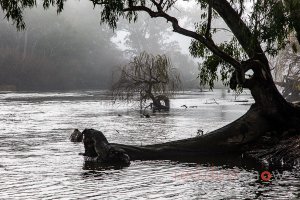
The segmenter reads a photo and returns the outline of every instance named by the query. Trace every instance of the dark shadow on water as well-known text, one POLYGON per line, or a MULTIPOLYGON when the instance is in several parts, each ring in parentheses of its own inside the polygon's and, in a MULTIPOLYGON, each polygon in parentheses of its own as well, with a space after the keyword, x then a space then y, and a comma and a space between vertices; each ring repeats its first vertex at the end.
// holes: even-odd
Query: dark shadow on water
POLYGON ((212 166, 224 168, 236 168, 234 167, 242 168, 248 170, 261 170, 265 169, 264 166, 259 165, 251 160, 247 160, 242 158, 240 154, 232 154, 228 155, 222 155, 218 156, 218 155, 211 157, 207 156, 207 157, 204 156, 200 158, 190 157, 185 157, 185 159, 180 159, 178 162, 190 163, 191 165, 195 164, 205 166, 212 166))
POLYGON ((121 170, 127 168, 126 166, 122 166, 118 165, 119 166, 106 165, 102 163, 90 162, 84 162, 83 164, 83 168, 84 172, 80 174, 83 179, 91 179, 102 180, 106 180, 105 176, 106 177, 109 175, 115 175, 118 170, 121 170))
MULTIPOLYGON (((242 168, 248 170, 257 170, 259 171, 267 169, 264 167, 266 166, 262 166, 252 160, 246 159, 242 159, 242 157, 238 154, 232 154, 228 155, 223 155, 211 157, 209 156, 201 156, 201 158, 198 158, 194 156, 187 156, 172 160, 156 160, 154 161, 161 162, 166 162, 172 163, 175 165, 179 164, 183 164, 186 166, 193 166, 197 165, 206 166, 212 166, 224 168, 236 168, 234 167, 242 168)), ((93 161, 85 161, 83 165, 83 170, 101 171, 118 170, 130 167, 130 163, 129 165, 127 165, 116 163, 108 163, 110 164, 93 161)), ((135 160, 138 161, 142 162, 146 162, 148 161, 139 160, 135 160)))
POLYGON ((94 171, 93 170, 101 171, 118 170, 123 169, 129 167, 129 165, 113 164, 108 164, 97 162, 93 162, 85 161, 83 165, 83 170, 90 170, 94 171))

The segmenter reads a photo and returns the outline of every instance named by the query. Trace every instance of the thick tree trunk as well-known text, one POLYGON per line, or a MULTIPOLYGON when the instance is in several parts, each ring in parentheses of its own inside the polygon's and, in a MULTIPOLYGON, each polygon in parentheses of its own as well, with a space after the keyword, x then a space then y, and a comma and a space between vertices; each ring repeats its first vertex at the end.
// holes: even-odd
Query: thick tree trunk
POLYGON ((154 96, 152 93, 148 93, 149 98, 151 99, 153 103, 152 104, 152 108, 153 112, 158 111, 162 111, 160 110, 167 111, 170 109, 170 105, 169 98, 167 96, 163 95, 154 96), (163 105, 162 106, 161 101, 164 101, 165 105, 163 105))
POLYGON ((154 112, 158 110, 159 111, 169 111, 170 107, 170 101, 168 97, 164 95, 160 95, 156 96, 154 101, 155 101, 153 108, 153 110, 154 112), (161 104, 161 101, 165 102, 164 103, 164 105, 161 104))

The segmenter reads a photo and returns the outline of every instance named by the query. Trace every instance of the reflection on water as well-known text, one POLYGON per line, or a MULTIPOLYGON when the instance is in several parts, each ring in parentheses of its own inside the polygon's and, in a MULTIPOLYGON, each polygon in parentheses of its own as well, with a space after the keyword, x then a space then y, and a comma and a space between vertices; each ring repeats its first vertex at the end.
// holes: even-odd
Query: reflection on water
MULTIPOLYGON (((234 96, 221 91, 201 93, 193 92, 186 92, 171 100, 172 110, 168 113, 155 113, 149 119, 140 117, 140 113, 132 106, 124 103, 112 104, 107 95, 102 91, 87 91, 83 92, 55 93, 0 93, 0 124, 1 128, 0 141, 0 171, 1 175, 0 184, 0 199, 81 199, 154 199, 158 198, 171 199, 255 199, 295 199, 300 198, 299 170, 281 172, 284 176, 269 183, 259 182, 258 171, 233 167, 203 165, 165 161, 134 161, 129 168, 116 169, 112 168, 99 169, 83 164, 83 158, 77 154, 83 151, 83 145, 69 142, 68 138, 73 129, 95 128, 104 132, 110 142, 144 145, 196 136, 198 129, 202 129, 205 133, 227 124, 242 115, 250 107, 241 102, 233 102, 234 96), (180 107, 185 104, 188 108, 180 107)), ((251 100, 249 95, 245 94, 238 98, 251 100)))

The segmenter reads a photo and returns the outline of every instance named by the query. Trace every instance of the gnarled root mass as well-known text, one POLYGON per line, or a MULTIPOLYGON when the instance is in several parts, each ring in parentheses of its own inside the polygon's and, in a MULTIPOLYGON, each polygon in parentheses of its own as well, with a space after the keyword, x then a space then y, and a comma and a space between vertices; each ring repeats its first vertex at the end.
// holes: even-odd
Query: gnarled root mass
POLYGON ((254 159, 256 162, 265 166, 286 167, 292 167, 299 162, 300 156, 300 123, 298 112, 292 113, 288 116, 279 115, 275 113, 271 115, 267 115, 257 107, 254 104, 245 115, 224 127, 202 136, 159 144, 140 146, 108 143, 104 135, 99 131, 91 129, 86 129, 83 133, 84 137, 85 155, 99 161, 112 164, 117 163, 129 164, 131 160, 174 160, 195 161, 203 163, 209 162, 213 164, 220 163, 220 160, 234 160, 238 157, 240 161, 254 159))

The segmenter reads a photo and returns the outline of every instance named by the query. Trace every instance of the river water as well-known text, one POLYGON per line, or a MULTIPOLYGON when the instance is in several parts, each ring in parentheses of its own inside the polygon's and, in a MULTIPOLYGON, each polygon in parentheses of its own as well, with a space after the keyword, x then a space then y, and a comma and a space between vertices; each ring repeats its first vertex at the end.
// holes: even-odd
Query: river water
POLYGON ((213 92, 205 92, 187 91, 170 100, 172 110, 168 113, 161 113, 151 114, 151 118, 141 118, 135 103, 118 102, 113 104, 104 91, 51 92, 43 93, 26 92, 8 93, 0 93, 0 185, 0 199, 166 199, 289 199, 300 199, 300 174, 299 169, 280 172, 274 171, 272 179, 268 182, 262 182, 259 177, 259 172, 253 169, 246 169, 241 167, 215 166, 213 164, 181 163, 170 161, 133 161, 129 167, 118 169, 89 169, 84 164, 83 157, 77 154, 84 151, 83 145, 79 143, 70 143, 69 136, 74 129, 94 128, 102 131, 110 142, 140 145, 151 144, 196 136, 199 128, 205 133, 225 125, 241 116, 249 107, 252 100, 248 94, 244 93, 237 98, 250 102, 234 102, 234 94, 229 94, 224 90, 217 90, 213 92), (188 108, 180 107, 185 104, 188 108))

